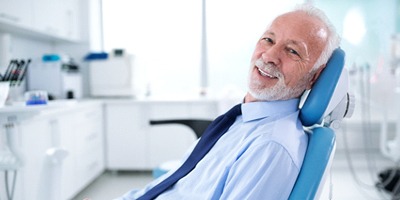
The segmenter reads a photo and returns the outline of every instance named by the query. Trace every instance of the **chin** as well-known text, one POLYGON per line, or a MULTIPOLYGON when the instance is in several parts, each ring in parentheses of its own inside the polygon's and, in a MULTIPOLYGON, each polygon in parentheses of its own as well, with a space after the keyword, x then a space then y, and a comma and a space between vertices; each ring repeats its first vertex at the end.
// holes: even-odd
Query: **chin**
POLYGON ((249 93, 253 99, 257 99, 259 101, 271 101, 286 100, 294 98, 296 98, 297 92, 298 91, 287 87, 283 82, 278 82, 278 83, 271 87, 266 88, 254 86, 254 83, 253 85, 249 85, 249 93))

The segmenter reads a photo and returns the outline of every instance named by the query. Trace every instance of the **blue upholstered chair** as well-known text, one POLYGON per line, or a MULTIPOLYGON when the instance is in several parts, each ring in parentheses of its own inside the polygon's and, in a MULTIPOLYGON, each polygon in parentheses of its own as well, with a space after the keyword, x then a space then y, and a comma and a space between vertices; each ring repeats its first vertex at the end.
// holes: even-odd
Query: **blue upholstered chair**
POLYGON ((318 199, 321 194, 327 172, 329 171, 335 151, 335 147, 336 143, 334 130, 339 128, 341 120, 345 117, 350 117, 354 109, 354 97, 348 94, 348 74, 344 66, 345 52, 340 49, 336 49, 325 68, 309 93, 304 95, 305 100, 300 112, 300 118, 309 136, 309 143, 300 173, 293 188, 289 200, 307 200, 318 199))
MULTIPOLYGON (((336 49, 330 59, 326 67, 322 72, 310 91, 303 95, 300 107, 300 118, 306 131, 309 136, 309 143, 301 170, 290 196, 289 200, 301 200, 318 199, 323 186, 326 173, 330 167, 335 150, 335 134, 334 130, 340 127, 341 120, 345 117, 350 117, 354 109, 354 97, 348 94, 348 76, 347 71, 344 67, 344 61, 345 55, 344 51, 340 49, 336 49)), ((150 121, 154 125, 160 124, 177 123, 189 126, 199 138, 210 121, 200 122, 201 125, 194 120, 168 120, 164 121, 150 121)), ((155 178, 167 172, 171 168, 179 163, 173 162, 165 164, 165 167, 158 167, 153 170, 153 175, 155 178)))

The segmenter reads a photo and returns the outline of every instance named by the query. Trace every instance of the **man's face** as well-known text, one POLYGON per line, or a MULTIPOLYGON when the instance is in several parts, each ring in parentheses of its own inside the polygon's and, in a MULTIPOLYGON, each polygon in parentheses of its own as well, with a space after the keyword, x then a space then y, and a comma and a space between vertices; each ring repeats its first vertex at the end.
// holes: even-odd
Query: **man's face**
POLYGON ((322 22, 305 14, 298 11, 285 14, 276 18, 257 43, 255 50, 252 57, 249 78, 249 93, 246 97, 246 102, 253 101, 263 101, 284 100, 298 97, 302 94, 304 90, 310 88, 312 84, 319 72, 310 73, 310 71, 319 57, 326 44, 327 36, 326 28, 322 22))

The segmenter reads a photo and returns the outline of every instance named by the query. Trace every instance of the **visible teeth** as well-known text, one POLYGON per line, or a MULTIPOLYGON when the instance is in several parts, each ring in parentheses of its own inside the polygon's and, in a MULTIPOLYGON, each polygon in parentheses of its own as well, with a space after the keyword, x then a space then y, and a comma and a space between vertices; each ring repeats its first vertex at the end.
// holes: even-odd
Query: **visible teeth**
POLYGON ((262 76, 267 76, 271 78, 276 78, 271 75, 265 72, 258 68, 258 70, 262 76))

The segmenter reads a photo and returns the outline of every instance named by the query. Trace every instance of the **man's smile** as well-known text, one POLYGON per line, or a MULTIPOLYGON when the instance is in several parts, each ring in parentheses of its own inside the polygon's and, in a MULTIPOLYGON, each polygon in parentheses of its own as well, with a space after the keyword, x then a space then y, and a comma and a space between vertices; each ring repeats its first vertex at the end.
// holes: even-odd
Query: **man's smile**
POLYGON ((258 70, 260 75, 264 77, 265 77, 274 78, 272 79, 276 78, 277 78, 277 77, 263 70, 256 66, 256 67, 258 70))

